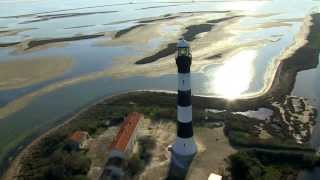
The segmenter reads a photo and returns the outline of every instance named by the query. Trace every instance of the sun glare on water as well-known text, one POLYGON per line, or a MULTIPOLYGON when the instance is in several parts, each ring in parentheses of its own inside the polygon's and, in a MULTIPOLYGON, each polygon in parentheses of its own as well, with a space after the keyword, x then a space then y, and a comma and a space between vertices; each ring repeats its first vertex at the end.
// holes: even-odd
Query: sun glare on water
POLYGON ((249 89, 252 80, 254 75, 254 70, 253 63, 257 56, 257 51, 253 50, 246 50, 238 53, 232 56, 224 64, 211 74, 211 79, 210 84, 211 88, 215 93, 224 98, 231 100, 233 100, 240 97, 243 93, 249 89))

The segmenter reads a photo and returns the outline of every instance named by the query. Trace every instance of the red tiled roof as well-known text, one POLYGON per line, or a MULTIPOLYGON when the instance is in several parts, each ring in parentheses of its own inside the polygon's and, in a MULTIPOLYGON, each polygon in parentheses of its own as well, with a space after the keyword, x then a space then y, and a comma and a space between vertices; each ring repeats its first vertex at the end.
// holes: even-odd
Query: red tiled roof
POLYGON ((69 138, 71 140, 76 141, 74 142, 79 142, 79 143, 83 141, 87 138, 88 133, 84 131, 77 131, 73 133, 69 138))
POLYGON ((110 146, 111 149, 115 149, 119 150, 123 152, 125 151, 130 140, 133 134, 135 129, 138 124, 140 119, 141 119, 142 115, 136 112, 132 112, 134 113, 130 113, 124 120, 124 121, 120 127, 120 128, 116 136, 110 146))

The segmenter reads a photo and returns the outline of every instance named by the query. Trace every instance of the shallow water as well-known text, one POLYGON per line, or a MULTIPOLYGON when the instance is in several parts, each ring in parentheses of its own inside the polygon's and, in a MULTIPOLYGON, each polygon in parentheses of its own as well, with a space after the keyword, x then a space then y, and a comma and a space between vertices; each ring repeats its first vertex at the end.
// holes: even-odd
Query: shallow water
MULTIPOLYGON (((0 31, 20 30, 17 34, 8 36, 0 36, 0 44, 33 40, 67 37, 72 37, 80 34, 85 35, 91 35, 97 33, 107 33, 105 37, 69 42, 61 46, 53 46, 43 49, 28 51, 19 51, 14 47, 0 48, 0 62, 43 56, 53 56, 60 55, 72 57, 75 65, 68 71, 57 78, 18 89, 6 91, 0 91, 0 107, 6 108, 7 104, 54 84, 58 84, 79 77, 84 77, 95 72, 106 71, 123 62, 115 59, 119 57, 142 55, 148 50, 157 49, 165 40, 160 37, 154 37, 147 43, 140 45, 138 49, 134 45, 96 46, 97 41, 107 41, 111 38, 109 33, 136 25, 142 18, 153 18, 169 14, 173 15, 182 12, 217 11, 228 11, 237 15, 245 15, 229 30, 232 41, 240 44, 253 43, 253 46, 241 46, 231 55, 225 58, 223 62, 219 63, 212 61, 206 63, 202 71, 193 73, 192 82, 193 93, 234 99, 256 94, 264 90, 271 81, 270 77, 275 70, 273 65, 281 53, 292 44, 302 25, 302 19, 316 10, 319 5, 319 1, 304 0, 242 1, 196 1, 192 3, 188 1, 144 1, 112 0, 108 1, 98 0, 91 1, 83 0, 72 0, 68 1, 56 0, 17 0, 13 1, 3 0, 0 4, 0 31), (259 28, 259 26, 267 23, 285 21, 289 26, 276 26, 259 28), (42 18, 43 17, 67 15, 71 17, 57 18, 42 18), (84 13, 77 16, 70 16, 75 13, 84 13), (268 16, 268 13, 276 13, 268 16)), ((0 162, 13 149, 27 137, 42 129, 46 129, 63 117, 75 111, 79 108, 104 96, 132 90, 147 89, 176 90, 176 74, 166 73, 152 77, 146 76, 142 73, 138 73, 122 79, 108 77, 100 77, 65 85, 48 92, 40 93, 27 102, 24 108, 0 120, 0 162)), ((177 24, 164 28, 163 32, 174 33, 184 24, 177 20, 177 24)), ((206 18, 216 19, 229 13, 216 13, 206 14, 206 18)), ((313 78, 315 83, 318 76, 313 75, 307 79, 313 78)), ((207 42, 208 46, 215 45, 215 42, 207 42)), ((302 94, 307 97, 313 93, 302 94)), ((150 65, 145 65, 146 69, 150 65)))
POLYGON ((250 109, 250 111, 242 112, 235 112, 235 114, 240 114, 248 117, 253 118, 260 120, 270 120, 271 116, 273 115, 273 111, 269 109, 265 108, 259 108, 259 109, 255 111, 251 111, 250 109))

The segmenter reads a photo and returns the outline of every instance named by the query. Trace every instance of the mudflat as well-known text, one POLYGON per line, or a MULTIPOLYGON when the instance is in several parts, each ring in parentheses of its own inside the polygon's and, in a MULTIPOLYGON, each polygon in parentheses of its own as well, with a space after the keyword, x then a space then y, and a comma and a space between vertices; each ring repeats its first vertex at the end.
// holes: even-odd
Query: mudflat
POLYGON ((20 88, 25 87, 29 85, 37 83, 57 77, 65 72, 72 67, 72 62, 71 58, 65 57, 38 57, 33 59, 21 60, 14 60, 0 63, 0 90, 4 90, 20 88))

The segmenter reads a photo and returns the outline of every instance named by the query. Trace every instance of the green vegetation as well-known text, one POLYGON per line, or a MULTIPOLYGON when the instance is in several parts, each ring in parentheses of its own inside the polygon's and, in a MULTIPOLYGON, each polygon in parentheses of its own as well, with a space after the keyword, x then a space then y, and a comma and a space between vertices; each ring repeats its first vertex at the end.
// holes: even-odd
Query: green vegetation
POLYGON ((65 138, 64 134, 57 133, 56 136, 49 136, 43 139, 40 143, 37 148, 33 149, 33 152, 23 160, 22 167, 19 177, 19 179, 30 179, 34 180, 41 179, 62 179, 60 180, 69 179, 86 179, 86 174, 90 167, 90 160, 86 157, 84 152, 70 149, 69 146, 68 141, 64 140, 65 138))
POLYGON ((255 126, 266 122, 259 120, 254 119, 238 114, 239 115, 235 114, 231 115, 226 115, 225 126, 225 132, 229 139, 231 144, 235 146, 238 146, 250 148, 264 148, 278 150, 288 150, 307 151, 314 152, 314 149, 310 148, 309 144, 305 143, 306 144, 297 144, 295 140, 290 136, 287 135, 287 132, 283 131, 276 132, 269 130, 267 124, 264 129, 268 131, 272 136, 267 139, 261 139, 259 136, 259 132, 255 126))
POLYGON ((311 43, 312 47, 320 49, 320 33, 315 33, 311 38, 311 43))
POLYGON ((262 176, 263 172, 263 166, 258 159, 252 157, 247 154, 247 153, 240 152, 236 154, 231 156, 230 159, 232 164, 232 168, 231 171, 234 179, 248 180, 256 180, 256 178, 262 176))
MULTIPOLYGON (((175 110, 175 96, 172 96, 172 100, 166 102, 164 97, 163 103, 159 103, 159 107, 154 103, 147 100, 151 98, 146 98, 142 96, 133 96, 125 95, 120 98, 109 99, 107 103, 103 102, 97 104, 91 107, 87 110, 81 113, 73 119, 72 123, 69 123, 53 132, 48 136, 42 139, 36 146, 32 148, 32 152, 21 162, 22 166, 22 170, 19 172, 21 179, 53 179, 57 180, 62 179, 85 179, 90 166, 90 161, 86 156, 86 152, 74 150, 67 137, 77 130, 86 131, 93 137, 99 135, 110 127, 116 126, 120 125, 127 114, 133 111, 137 111, 145 114, 145 116, 156 119, 162 118, 174 120, 176 115, 175 110), (171 106, 173 108, 167 108, 171 106)), ((130 174, 133 175, 142 171, 149 162, 151 157, 151 153, 150 150, 155 146, 154 141, 148 137, 139 138, 139 150, 137 154, 133 155, 129 163, 130 174)), ((155 100, 159 100, 158 96, 155 100)))
POLYGON ((249 150, 247 151, 241 151, 229 157, 231 164, 231 172, 233 180, 267 180, 271 179, 276 180, 286 179, 291 176, 292 177, 296 176, 300 170, 313 167, 319 162, 319 158, 315 154, 309 153, 295 153, 283 151, 279 151, 255 150, 249 150))
MULTIPOLYGON (((155 121, 176 121, 176 95, 174 94, 143 92, 135 92, 111 98, 95 105, 84 111, 74 118, 73 121, 60 128, 47 137, 42 140, 28 157, 22 164, 21 177, 34 177, 34 174, 41 174, 41 177, 53 177, 56 179, 84 179, 90 165, 90 161, 86 157, 86 152, 73 150, 68 145, 67 137, 75 131, 79 130, 86 131, 93 137, 97 136, 106 130, 111 127, 120 125, 127 114, 134 111, 142 113, 147 117, 155 121), (62 176, 55 175, 55 171, 63 170, 62 176)), ((232 174, 245 179, 270 179, 270 177, 281 177, 289 175, 294 175, 299 169, 311 167, 317 164, 318 160, 315 156, 314 150, 310 149, 307 144, 299 145, 290 137, 284 132, 274 132, 266 125, 264 129, 272 136, 266 139, 261 139, 256 126, 265 122, 238 114, 234 114, 229 111, 219 112, 220 113, 205 112, 204 109, 211 106, 205 103, 194 96, 193 103, 194 108, 193 113, 194 125, 200 127, 207 127, 214 128, 213 124, 217 122, 224 122, 224 130, 232 145, 239 148, 252 149, 259 149, 255 151, 247 151, 238 153, 230 158, 232 174)), ((149 137, 142 137, 138 142, 138 151, 132 155, 128 162, 128 174, 133 176, 143 171, 150 161, 151 154, 155 141, 149 137)))

